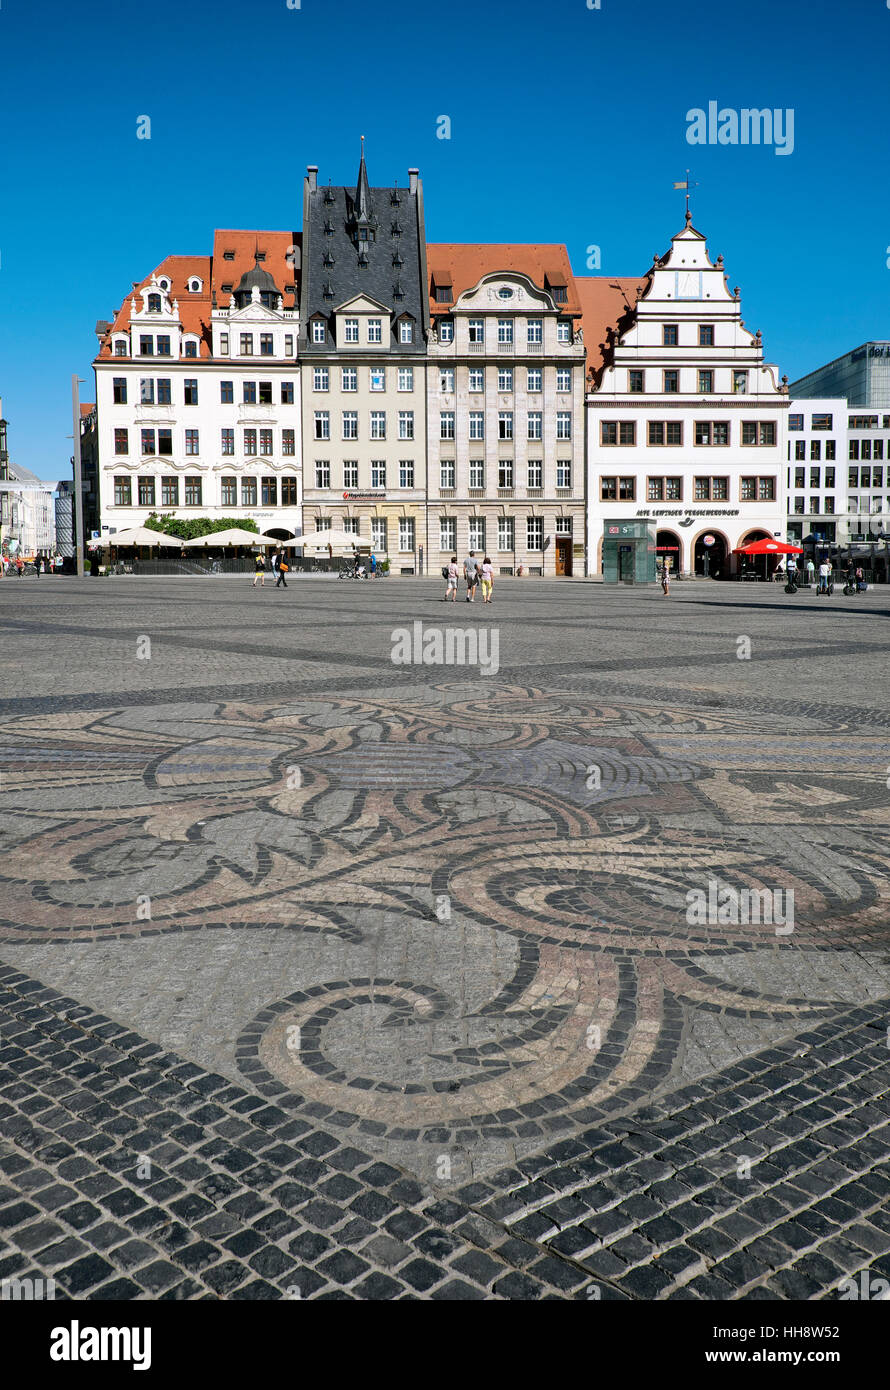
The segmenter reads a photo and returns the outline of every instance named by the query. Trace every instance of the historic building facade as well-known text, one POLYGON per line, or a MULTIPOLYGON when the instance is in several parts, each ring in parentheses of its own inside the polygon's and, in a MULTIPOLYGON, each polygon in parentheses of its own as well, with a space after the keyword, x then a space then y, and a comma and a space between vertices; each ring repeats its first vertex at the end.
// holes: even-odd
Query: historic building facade
POLYGON ((417 169, 410 169, 408 187, 370 187, 363 151, 355 187, 319 186, 317 167, 310 166, 304 183, 300 355, 303 383, 304 488, 303 530, 345 529, 356 534, 381 557, 388 555, 393 572, 416 573, 425 569, 426 424, 428 312, 426 302, 426 255, 422 186, 417 169))
POLYGON ((705 240, 688 220, 633 293, 622 287, 622 303, 613 322, 605 325, 598 361, 588 339, 590 377, 587 399, 588 473, 588 567, 591 574, 602 573, 603 542, 623 524, 646 522, 654 539, 658 561, 670 560, 673 572, 725 578, 738 571, 734 550, 754 539, 785 535, 785 439, 789 397, 775 367, 764 362, 761 335, 745 329, 738 290, 730 290, 721 256, 711 262, 705 240))
POLYGON ((584 352, 579 303, 564 246, 438 245, 428 246, 431 328, 428 409, 427 535, 432 568, 439 569, 453 554, 488 553, 499 572, 570 576, 584 571, 584 352))
POLYGON ((95 362, 102 537, 143 523, 153 511, 178 517, 254 518, 260 530, 290 538, 302 528, 300 379, 296 359, 298 328, 297 285, 299 246, 294 233, 217 231, 213 257, 170 256, 133 291, 110 324, 100 324, 100 350, 95 362))

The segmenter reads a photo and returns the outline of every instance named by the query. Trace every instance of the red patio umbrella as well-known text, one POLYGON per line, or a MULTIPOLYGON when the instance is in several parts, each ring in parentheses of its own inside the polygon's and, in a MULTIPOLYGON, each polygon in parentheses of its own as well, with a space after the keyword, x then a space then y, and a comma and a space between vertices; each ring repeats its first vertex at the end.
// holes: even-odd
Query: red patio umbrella
POLYGON ((746 555, 786 554, 799 554, 804 552, 802 547, 779 541, 763 538, 750 543, 743 547, 736 548, 734 553, 746 555))

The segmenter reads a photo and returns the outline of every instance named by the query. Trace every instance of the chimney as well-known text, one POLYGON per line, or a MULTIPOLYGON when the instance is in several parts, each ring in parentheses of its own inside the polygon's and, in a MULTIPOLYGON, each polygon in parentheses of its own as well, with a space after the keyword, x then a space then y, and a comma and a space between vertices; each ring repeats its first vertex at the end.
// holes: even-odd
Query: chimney
POLYGON ((310 191, 317 191, 317 180, 318 166, 307 166, 307 178, 308 186, 310 191))
POLYGON ((408 172, 409 174, 409 193, 413 194, 417 194, 419 170, 418 168, 410 168, 408 172))

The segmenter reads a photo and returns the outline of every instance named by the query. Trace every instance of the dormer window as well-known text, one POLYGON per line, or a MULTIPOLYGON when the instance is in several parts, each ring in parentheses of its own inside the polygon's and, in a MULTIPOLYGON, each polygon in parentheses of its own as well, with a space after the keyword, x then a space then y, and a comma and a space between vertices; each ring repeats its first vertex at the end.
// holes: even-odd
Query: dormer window
POLYGON ((196 294, 201 292, 202 288, 202 281, 195 277, 190 280, 188 287, 190 292, 196 294))
POLYGON ((334 235, 334 228, 332 223, 329 219, 325 219, 324 226, 324 234, 330 236, 334 235))
POLYGON ((147 299, 147 311, 153 313, 160 313, 162 304, 161 295, 157 293, 150 293, 147 299))
POLYGON ((228 282, 221 285, 221 292, 226 293, 231 293, 233 289, 233 282, 228 282))
POLYGON ((266 258, 266 253, 257 251, 255 253, 255 262, 265 262, 266 258))
POLYGON ((333 189, 330 185, 325 189, 324 196, 324 200, 325 204, 333 204, 335 201, 335 197, 333 189))
POLYGON ((391 224, 391 233, 393 237, 398 237, 401 235, 402 229, 400 224, 397 220, 391 224))
POLYGON ((369 260, 366 251, 362 250, 359 254, 358 259, 358 265, 363 268, 368 266, 369 260))
MULTIPOLYGON (((326 252, 323 257, 323 265, 327 268, 333 267, 335 263, 335 259, 332 253, 326 252)), ((289 289, 294 287, 285 287, 289 289)))
POLYGON ((402 319, 399 323, 399 341, 403 344, 408 344, 413 342, 413 324, 411 320, 407 319, 402 319))
POLYGON ((334 287, 330 281, 325 281, 323 288, 323 297, 331 301, 334 297, 334 287))
POLYGON ((198 345, 196 341, 192 340, 190 341, 186 341, 184 345, 184 356, 188 358, 196 358, 198 355, 198 345))
POLYGON ((366 242, 368 241, 368 229, 363 227, 358 229, 358 237, 359 241, 366 242))
POLYGON ((394 188, 391 195, 391 205, 396 206, 400 205, 401 199, 400 193, 398 189, 394 188))
POLYGON ((167 278, 163 278, 158 280, 158 284, 161 290, 165 292, 169 291, 170 287, 170 282, 167 278))
MULTIPOLYGON (((452 286, 436 285, 436 303, 448 304, 452 302, 453 297, 452 286)), ((509 290, 506 297, 509 297, 510 293, 509 290)), ((503 292, 499 292, 503 298, 503 292)))
POLYGON ((398 251, 392 256, 392 263, 393 267, 398 268, 402 267, 404 264, 404 260, 398 251))
POLYGON ((235 257, 235 250, 224 250, 223 255, 223 259, 226 261, 234 261, 235 257))

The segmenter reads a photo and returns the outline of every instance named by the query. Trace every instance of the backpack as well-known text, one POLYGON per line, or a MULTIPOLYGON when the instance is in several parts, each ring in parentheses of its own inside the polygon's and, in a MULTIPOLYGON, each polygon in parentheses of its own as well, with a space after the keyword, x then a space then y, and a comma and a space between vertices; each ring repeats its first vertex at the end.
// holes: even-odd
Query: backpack
POLYGON ((443 578, 448 579, 449 575, 449 566, 442 566, 441 574, 443 578))

